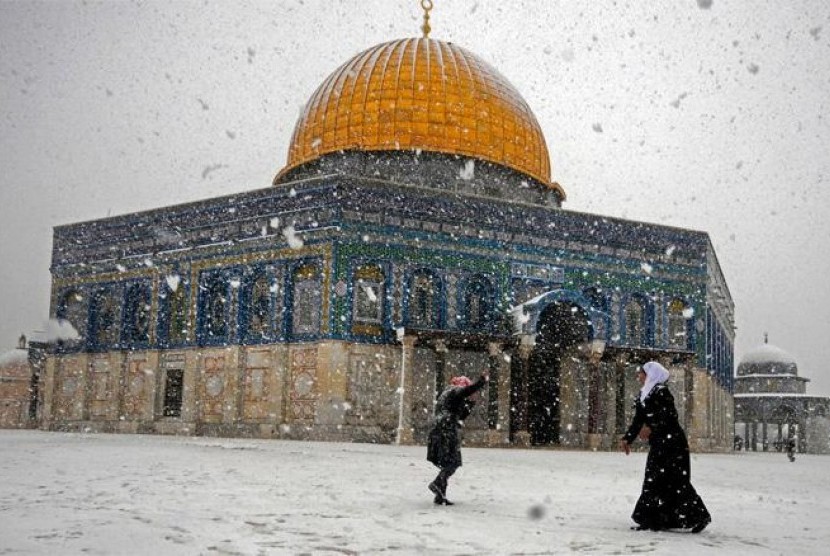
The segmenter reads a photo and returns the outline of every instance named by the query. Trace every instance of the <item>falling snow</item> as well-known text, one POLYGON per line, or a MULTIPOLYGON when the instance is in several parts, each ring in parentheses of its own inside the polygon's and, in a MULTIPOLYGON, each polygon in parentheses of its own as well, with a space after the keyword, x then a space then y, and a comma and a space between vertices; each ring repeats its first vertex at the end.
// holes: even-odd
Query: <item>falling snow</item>
POLYGON ((465 160, 465 162, 459 173, 461 179, 467 180, 471 180, 474 178, 475 168, 475 161, 471 159, 465 160))
POLYGON ((176 292, 180 283, 180 276, 176 275, 168 275, 165 277, 165 281, 168 287, 172 292, 176 292))
POLYGON ((282 229, 282 234, 286 240, 290 248, 295 249, 301 249, 304 244, 303 240, 298 236, 293 224, 291 224, 282 229))
POLYGON ((373 288, 369 286, 365 285, 364 284, 363 288, 369 301, 374 302, 378 301, 377 300, 377 296, 373 288))

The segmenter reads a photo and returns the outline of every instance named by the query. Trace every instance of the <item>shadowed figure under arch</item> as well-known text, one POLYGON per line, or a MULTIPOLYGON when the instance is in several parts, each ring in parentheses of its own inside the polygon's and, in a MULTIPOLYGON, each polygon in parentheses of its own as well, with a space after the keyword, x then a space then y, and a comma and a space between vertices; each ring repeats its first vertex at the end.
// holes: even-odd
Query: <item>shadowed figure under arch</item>
POLYGON ((569 348, 588 341, 591 335, 588 316, 582 308, 575 304, 563 301, 557 301, 552 303, 541 312, 537 327, 536 345, 530 357, 528 372, 528 399, 527 404, 528 426, 531 443, 535 445, 543 445, 560 443, 560 410, 559 406, 560 388, 560 375, 562 359, 569 348))

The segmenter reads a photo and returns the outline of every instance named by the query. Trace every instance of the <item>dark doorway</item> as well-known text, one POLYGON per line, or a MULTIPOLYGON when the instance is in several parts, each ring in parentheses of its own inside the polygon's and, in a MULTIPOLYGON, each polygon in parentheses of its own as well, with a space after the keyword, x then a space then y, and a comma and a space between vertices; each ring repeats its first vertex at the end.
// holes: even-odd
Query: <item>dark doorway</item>
POLYGON ((183 397, 183 370, 179 369, 168 369, 166 372, 164 392, 163 415, 169 417, 180 417, 181 413, 183 397))
POLYGON ((557 444, 560 440, 560 375, 562 359, 569 347, 589 341, 590 335, 588 315, 578 306, 567 302, 554 302, 545 309, 540 316, 537 329, 536 345, 529 362, 527 381, 528 391, 528 430, 532 444, 537 445, 557 444))

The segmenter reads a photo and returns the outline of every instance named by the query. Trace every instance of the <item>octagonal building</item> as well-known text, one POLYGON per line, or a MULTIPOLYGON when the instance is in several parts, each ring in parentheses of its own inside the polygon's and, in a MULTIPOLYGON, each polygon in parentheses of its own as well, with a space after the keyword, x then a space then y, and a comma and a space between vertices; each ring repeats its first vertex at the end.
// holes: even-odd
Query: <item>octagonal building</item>
POLYGON ((807 391, 808 378, 800 376, 796 360, 786 351, 769 343, 765 335, 764 343, 747 352, 738 364, 734 388, 735 410, 735 438, 736 448, 754 451, 783 451, 790 443, 796 452, 830 453, 830 397, 809 395, 807 391))
POLYGON ((38 419, 43 428, 350 441, 423 443, 436 396, 451 375, 490 372, 491 381, 467 426, 466 441, 482 446, 545 445, 611 449, 631 417, 636 365, 654 358, 669 368, 681 418, 695 450, 731 450, 734 305, 707 233, 564 210, 565 190, 552 178, 547 142, 528 103, 495 68, 458 45, 428 38, 409 38, 377 45, 351 58, 322 81, 296 123, 287 158, 269 188, 54 228, 51 316, 71 322, 81 338, 50 344, 41 383, 38 419))

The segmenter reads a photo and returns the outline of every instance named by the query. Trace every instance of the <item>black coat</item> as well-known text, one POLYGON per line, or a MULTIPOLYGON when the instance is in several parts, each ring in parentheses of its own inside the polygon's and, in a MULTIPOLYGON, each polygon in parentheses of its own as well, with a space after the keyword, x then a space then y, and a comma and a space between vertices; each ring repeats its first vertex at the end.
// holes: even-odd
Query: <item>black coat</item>
POLYGON ((482 388, 487 383, 483 375, 467 387, 450 386, 443 391, 437 401, 428 439, 428 447, 427 460, 431 462, 440 468, 451 467, 460 467, 462 463, 460 448, 461 444, 460 429, 463 421, 471 412, 476 403, 468 398, 482 388))
POLYGON ((658 384, 642 403, 638 397, 635 403, 635 416, 623 439, 632 444, 644 424, 651 429, 649 439, 650 449, 647 459, 642 492, 632 515, 635 522, 644 527, 660 529, 671 528, 687 528, 711 520, 710 514, 691 483, 690 456, 687 438, 679 423, 673 397, 666 384, 658 384))

